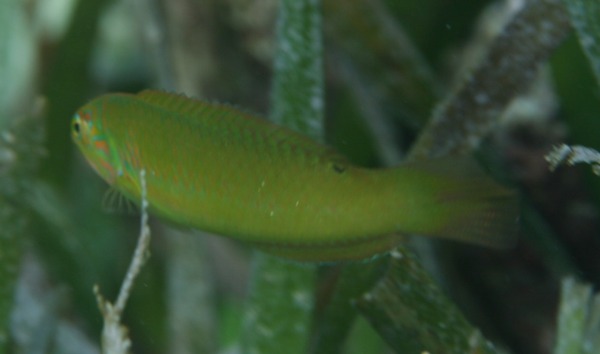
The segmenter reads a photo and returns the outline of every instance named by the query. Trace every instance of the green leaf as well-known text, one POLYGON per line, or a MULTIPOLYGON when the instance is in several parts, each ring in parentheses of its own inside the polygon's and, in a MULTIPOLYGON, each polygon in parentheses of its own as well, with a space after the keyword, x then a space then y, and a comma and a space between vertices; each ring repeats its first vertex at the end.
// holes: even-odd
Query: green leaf
POLYGON ((423 352, 438 353, 496 353, 494 346, 483 338, 480 332, 463 317, 460 311, 441 291, 412 254, 408 252, 393 251, 390 268, 381 282, 359 300, 358 307, 389 345, 399 353, 419 353, 423 352))
POLYGON ((588 59, 596 77, 598 84, 600 84, 600 2, 596 0, 563 0, 569 12, 571 18, 571 22, 576 31, 580 43, 588 59))
MULTIPOLYGON (((279 19, 277 30, 277 47, 272 95, 272 120, 308 135, 313 138, 323 140, 323 85, 320 0, 285 0, 280 2, 279 19)), ((288 353, 305 353, 309 342, 312 320, 315 277, 315 266, 301 265, 282 260, 269 255, 257 253, 255 257, 254 271, 250 299, 246 310, 243 340, 244 351, 250 353, 281 353, 283 349, 288 353)))

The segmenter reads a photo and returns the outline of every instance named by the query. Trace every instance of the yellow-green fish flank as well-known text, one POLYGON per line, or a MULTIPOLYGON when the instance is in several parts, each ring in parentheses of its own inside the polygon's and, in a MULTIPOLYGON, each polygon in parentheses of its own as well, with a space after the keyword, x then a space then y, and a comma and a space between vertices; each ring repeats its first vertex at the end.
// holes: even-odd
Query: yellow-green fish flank
POLYGON ((302 135, 225 105, 215 104, 157 91, 144 91, 138 94, 108 94, 95 99, 81 108, 72 119, 72 137, 94 169, 111 185, 131 200, 139 202, 141 197, 140 170, 146 170, 147 196, 151 212, 176 223, 248 242, 276 255, 301 260, 331 261, 365 258, 388 250, 399 242, 399 234, 417 234, 442 237, 495 247, 510 245, 515 235, 517 212, 515 194, 487 177, 468 159, 449 159, 407 164, 388 169, 367 169, 355 166, 333 150, 302 135))

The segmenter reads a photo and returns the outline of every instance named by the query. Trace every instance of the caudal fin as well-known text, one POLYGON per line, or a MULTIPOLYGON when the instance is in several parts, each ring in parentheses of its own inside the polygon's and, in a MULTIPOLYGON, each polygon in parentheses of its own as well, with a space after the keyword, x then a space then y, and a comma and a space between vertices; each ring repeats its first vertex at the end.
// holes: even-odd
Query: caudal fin
POLYGON ((519 203, 517 195, 514 191, 499 184, 486 175, 471 158, 449 158, 413 163, 415 169, 424 170, 429 174, 437 175, 438 182, 429 184, 431 199, 431 207, 437 220, 432 220, 433 227, 428 230, 428 235, 496 248, 508 248, 515 244, 518 231, 519 203))

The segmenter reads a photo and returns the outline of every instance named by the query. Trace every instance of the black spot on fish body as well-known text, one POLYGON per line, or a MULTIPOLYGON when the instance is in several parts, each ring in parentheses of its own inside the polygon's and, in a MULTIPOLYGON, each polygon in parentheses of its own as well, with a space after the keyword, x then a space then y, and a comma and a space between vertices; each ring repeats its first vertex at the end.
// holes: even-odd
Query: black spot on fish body
POLYGON ((346 167, 344 164, 335 161, 331 163, 332 170, 339 174, 345 173, 346 167))

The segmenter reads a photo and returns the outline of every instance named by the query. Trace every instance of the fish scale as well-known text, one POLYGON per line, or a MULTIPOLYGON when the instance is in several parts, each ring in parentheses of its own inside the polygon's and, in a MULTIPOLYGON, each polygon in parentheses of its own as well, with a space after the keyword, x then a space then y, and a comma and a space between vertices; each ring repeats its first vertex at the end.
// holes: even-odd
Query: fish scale
POLYGON ((494 247, 506 247, 514 241, 518 211, 515 194, 483 174, 473 162, 466 158, 442 159, 408 164, 386 169, 367 169, 352 165, 337 152, 302 135, 226 105, 208 103, 178 95, 157 91, 144 91, 138 94, 110 94, 94 99, 79 110, 72 122, 73 138, 88 161, 105 180, 128 198, 139 203, 140 193, 139 170, 147 170, 148 200, 151 212, 175 223, 208 231, 245 241, 274 254, 299 260, 330 261, 365 258, 388 250, 401 240, 399 234, 410 233, 446 238, 494 247), (108 147, 99 150, 98 141, 108 147))

